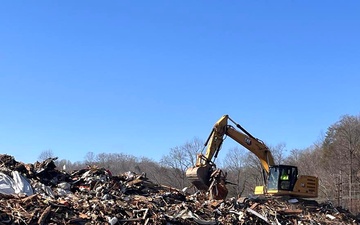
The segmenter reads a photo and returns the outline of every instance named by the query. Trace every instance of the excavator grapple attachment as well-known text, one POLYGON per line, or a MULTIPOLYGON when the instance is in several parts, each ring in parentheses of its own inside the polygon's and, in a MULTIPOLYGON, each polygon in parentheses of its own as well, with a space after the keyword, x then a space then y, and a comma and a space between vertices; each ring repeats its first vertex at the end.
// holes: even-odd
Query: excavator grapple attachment
POLYGON ((228 190, 225 184, 223 183, 217 183, 211 188, 210 193, 210 199, 219 200, 221 200, 226 199, 228 192, 228 190))
POLYGON ((214 172, 213 169, 210 165, 205 165, 207 166, 195 167, 189 168, 186 172, 186 176, 189 181, 199 190, 202 191, 209 192, 210 195, 209 198, 212 199, 220 200, 225 199, 228 193, 228 189, 226 187, 226 182, 225 180, 226 178, 221 170, 217 169, 214 172))
POLYGON ((207 166, 197 167, 193 167, 189 168, 186 172, 186 176, 189 181, 199 190, 206 191, 209 189, 210 183, 210 172, 211 168, 208 164, 207 166))
POLYGON ((211 184, 209 188, 210 192, 210 199, 221 200, 225 199, 227 197, 228 191, 227 187, 226 186, 226 173, 219 169, 216 169, 216 170, 212 172, 211 177, 210 175, 211 184))

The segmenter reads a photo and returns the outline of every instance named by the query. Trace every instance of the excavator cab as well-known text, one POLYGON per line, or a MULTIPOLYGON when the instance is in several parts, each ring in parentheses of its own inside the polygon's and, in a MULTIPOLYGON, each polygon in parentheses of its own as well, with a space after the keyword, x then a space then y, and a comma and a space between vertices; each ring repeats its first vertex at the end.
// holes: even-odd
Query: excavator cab
POLYGON ((303 175, 298 175, 298 171, 297 167, 288 165, 274 165, 269 167, 269 171, 267 179, 267 186, 257 186, 255 189, 255 194, 261 194, 279 195, 283 196, 285 195, 299 197, 316 198, 318 195, 318 178, 313 176, 303 175))
POLYGON ((284 191, 292 191, 297 180, 298 172, 298 171, 297 167, 293 166, 283 165, 277 165, 275 166, 271 166, 269 172, 267 187, 268 192, 269 191, 275 191, 279 190, 284 191))

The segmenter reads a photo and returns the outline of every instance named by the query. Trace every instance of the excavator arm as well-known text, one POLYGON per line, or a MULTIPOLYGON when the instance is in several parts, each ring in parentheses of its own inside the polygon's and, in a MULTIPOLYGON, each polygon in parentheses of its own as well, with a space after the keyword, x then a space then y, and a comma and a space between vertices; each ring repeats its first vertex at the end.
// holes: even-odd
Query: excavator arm
POLYGON ((253 136, 238 124, 234 121, 227 115, 224 115, 216 122, 213 129, 211 133, 205 144, 207 147, 205 155, 201 156, 207 160, 199 160, 197 166, 204 166, 208 163, 212 161, 212 159, 217 157, 217 155, 220 150, 225 136, 228 136, 238 143, 240 144, 256 155, 259 159, 264 170, 269 174, 269 167, 274 165, 274 160, 272 155, 269 149, 262 141, 258 139, 253 136), (235 124, 240 131, 237 130, 232 126, 228 124, 228 120, 235 124))
POLYGON ((186 175, 188 179, 197 189, 211 192, 213 187, 217 189, 216 194, 212 194, 212 198, 217 199, 226 198, 227 190, 224 184, 226 184, 226 175, 220 170, 215 168, 217 167, 212 162, 213 158, 216 158, 220 150, 225 137, 228 136, 255 154, 260 160, 262 166, 266 173, 269 173, 269 167, 274 164, 273 158, 267 146, 260 140, 254 137, 239 125, 231 119, 228 115, 224 115, 216 122, 205 144, 206 148, 206 155, 200 154, 197 157, 197 162, 195 166, 186 170, 186 175), (241 131, 236 130, 233 126, 228 124, 230 120, 241 131), (216 177, 213 176, 215 173, 216 177))
MULTIPOLYGON (((262 141, 254 137, 238 124, 233 121, 232 122, 243 132, 240 132, 233 127, 229 125, 228 124, 226 133, 227 135, 257 156, 261 163, 262 167, 266 172, 268 175, 270 167, 270 166, 275 165, 274 160, 270 150, 269 149, 262 141)), ((229 120, 231 120, 230 117, 229 120)))

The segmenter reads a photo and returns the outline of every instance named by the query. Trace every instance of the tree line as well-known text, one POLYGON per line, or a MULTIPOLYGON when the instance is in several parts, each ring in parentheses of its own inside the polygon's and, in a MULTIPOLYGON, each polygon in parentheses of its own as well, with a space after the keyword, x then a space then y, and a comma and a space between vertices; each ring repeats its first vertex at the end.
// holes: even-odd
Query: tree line
MULTIPOLYGON (((319 180, 319 200, 331 201, 334 205, 346 208, 355 213, 360 213, 360 116, 344 115, 335 123, 330 126, 322 138, 305 149, 298 149, 286 150, 286 144, 282 143, 269 147, 277 164, 285 164, 297 166, 300 174, 317 176, 319 180)), ((148 178, 156 183, 180 189, 191 186, 185 176, 186 169, 194 165, 196 160, 196 155, 204 150, 204 142, 196 137, 182 145, 171 148, 158 162, 145 157, 137 157, 120 153, 107 153, 95 154, 91 152, 87 153, 83 161, 73 162, 64 159, 56 161, 58 167, 71 171, 83 168, 89 165, 94 165, 108 169, 114 174, 120 174, 129 171, 137 173, 145 173, 148 178)), ((221 161, 215 163, 226 172, 228 180, 234 184, 228 185, 230 197, 248 196, 253 193, 254 187, 263 184, 261 164, 254 154, 239 145, 230 149, 220 150, 226 154, 221 161)), ((53 156, 52 151, 48 150, 40 153, 39 161, 53 156)))

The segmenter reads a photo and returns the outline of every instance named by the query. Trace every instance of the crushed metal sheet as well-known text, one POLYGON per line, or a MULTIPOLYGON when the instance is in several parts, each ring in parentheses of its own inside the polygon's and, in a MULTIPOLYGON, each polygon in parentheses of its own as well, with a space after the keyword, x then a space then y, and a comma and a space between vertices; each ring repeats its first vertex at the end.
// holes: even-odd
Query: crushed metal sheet
POLYGON ((258 217, 267 223, 269 223, 268 219, 259 213, 254 210, 250 208, 247 208, 246 211, 251 213, 258 217))

